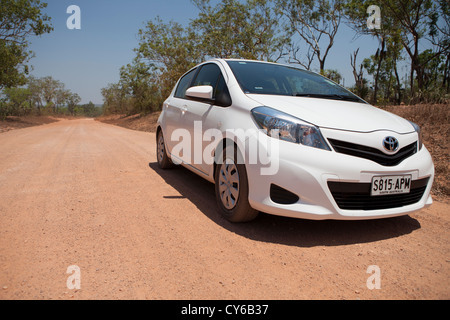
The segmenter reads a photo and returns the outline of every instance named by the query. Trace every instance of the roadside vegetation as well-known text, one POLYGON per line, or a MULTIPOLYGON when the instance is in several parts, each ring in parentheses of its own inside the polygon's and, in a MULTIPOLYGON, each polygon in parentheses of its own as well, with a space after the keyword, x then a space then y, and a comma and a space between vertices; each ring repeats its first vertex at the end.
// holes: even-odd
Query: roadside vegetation
POLYGON ((102 110, 90 102, 86 104, 80 104, 82 98, 77 94, 65 89, 65 85, 61 82, 50 77, 36 78, 30 76, 27 79, 27 84, 22 87, 16 87, 4 88, 2 97, 0 101, 1 108, 0 113, 0 120, 4 120, 9 116, 21 117, 26 116, 76 116, 95 117, 100 115, 102 110))
MULTIPOLYGON (((102 111, 103 115, 118 114, 144 114, 159 111, 163 102, 181 75, 197 64, 209 58, 246 58, 294 64, 308 70, 316 71, 343 85, 341 70, 327 68, 339 33, 343 31, 344 26, 350 27, 355 37, 377 40, 378 46, 370 57, 361 57, 358 49, 348 53, 348 62, 339 67, 353 70, 354 84, 349 89, 373 104, 379 106, 424 103, 448 103, 450 96, 450 3, 445 0, 380 0, 375 4, 381 11, 379 17, 370 0, 225 0, 212 2, 208 0, 190 0, 198 9, 198 15, 185 26, 173 21, 167 21, 158 17, 146 23, 145 27, 136 31, 139 42, 135 49, 135 58, 120 69, 120 80, 116 83, 111 83, 101 90, 104 102, 102 111)), ((29 63, 34 54, 28 48, 31 38, 54 31, 49 17, 43 12, 47 4, 38 0, 1 0, 0 8, 0 119, 10 115, 45 114, 95 115, 98 111, 87 106, 80 106, 81 97, 64 88, 64 84, 50 77, 38 79, 29 76, 29 63)))
POLYGON ((434 194, 448 196, 449 164, 448 138, 449 134, 450 70, 450 3, 445 0, 378 0, 376 4, 382 13, 380 21, 367 9, 374 3, 369 0, 224 0, 212 4, 209 0, 190 0, 198 9, 198 15, 186 26, 159 18, 146 22, 145 27, 137 31, 139 42, 134 59, 120 69, 120 80, 102 89, 103 107, 99 108, 92 103, 81 105, 81 96, 66 89, 63 83, 51 77, 35 78, 29 75, 30 61, 34 54, 27 48, 33 37, 52 32, 51 18, 43 13, 47 4, 38 0, 1 0, 0 6, 0 125, 5 128, 6 124, 31 125, 35 120, 25 120, 21 117, 45 116, 48 120, 63 116, 100 116, 99 120, 145 131, 152 131, 163 102, 181 75, 197 64, 209 58, 245 58, 293 64, 308 70, 316 71, 336 82, 344 84, 340 70, 327 68, 337 36, 344 26, 350 27, 355 37, 376 39, 379 45, 370 57, 361 57, 359 49, 348 53, 348 63, 340 67, 353 70, 354 84, 348 88, 369 102, 418 123, 422 128, 425 143, 433 155, 437 173, 434 194))
POLYGON ((208 0, 190 0, 199 10, 199 15, 186 26, 159 18, 147 22, 146 26, 138 31, 139 44, 134 50, 136 54, 134 60, 121 68, 119 82, 110 84, 101 90, 104 100, 103 114, 131 114, 157 112, 181 75, 197 64, 211 57, 226 58, 244 58, 289 63, 320 73, 341 84, 343 80, 339 70, 326 68, 336 42, 336 35, 341 32, 344 25, 349 26, 355 37, 376 39, 379 45, 370 57, 360 57, 359 49, 348 53, 348 63, 341 66, 353 71, 354 83, 349 89, 376 106, 425 103, 448 103, 450 96, 450 4, 444 0, 381 0, 376 3, 382 12, 379 26, 369 29, 370 15, 367 10, 374 2, 362 0, 322 0, 318 1, 304 0, 224 0, 214 5, 208 0))
POLYGON ((96 107, 92 102, 81 105, 81 96, 66 89, 63 83, 50 77, 36 78, 29 75, 30 68, 29 63, 34 54, 28 48, 32 37, 39 36, 53 31, 51 20, 43 11, 48 5, 38 0, 1 0, 0 6, 0 121, 9 119, 13 123, 19 117, 46 116, 83 116, 94 117, 100 115, 101 109, 96 107))

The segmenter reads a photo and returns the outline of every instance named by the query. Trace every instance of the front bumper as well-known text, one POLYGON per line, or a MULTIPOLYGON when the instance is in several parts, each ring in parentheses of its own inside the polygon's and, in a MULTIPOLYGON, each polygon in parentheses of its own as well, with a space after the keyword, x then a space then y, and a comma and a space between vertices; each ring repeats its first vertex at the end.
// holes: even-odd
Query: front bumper
MULTIPOLYGON (((279 147, 277 151, 279 155, 274 164, 272 160, 272 170, 267 170, 268 166, 246 162, 249 185, 249 203, 255 209, 265 213, 289 217, 319 220, 331 219, 336 220, 356 220, 385 218, 406 215, 432 204, 430 193, 434 177, 434 166, 428 150, 424 147, 419 151, 396 166, 385 167, 370 160, 338 153, 334 151, 326 151, 282 141, 278 141, 279 147), (411 175, 413 183, 410 198, 415 194, 415 198, 393 206, 387 205, 377 206, 377 202, 386 201, 388 196, 379 197, 375 200, 368 195, 362 200, 364 206, 349 208, 341 205, 336 194, 345 186, 349 192, 364 194, 369 186, 373 177, 382 175, 411 175), (274 185, 278 190, 285 189, 293 200, 289 203, 285 204, 273 200, 274 185), (367 202, 373 202, 375 206, 364 205, 367 202), (350 185, 352 190, 348 189, 350 185)), ((390 199, 392 203, 397 203, 397 199, 390 199)))

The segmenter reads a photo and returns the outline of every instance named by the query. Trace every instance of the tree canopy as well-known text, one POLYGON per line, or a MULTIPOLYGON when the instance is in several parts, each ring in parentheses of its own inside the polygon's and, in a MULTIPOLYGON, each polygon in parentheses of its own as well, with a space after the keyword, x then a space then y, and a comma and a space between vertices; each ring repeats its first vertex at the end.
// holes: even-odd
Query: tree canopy
MULTIPOLYGON (((197 64, 210 58, 240 58, 273 61, 297 65, 309 70, 316 71, 345 86, 341 68, 352 68, 355 83, 350 89, 374 104, 392 104, 421 102, 425 101, 440 102, 448 100, 450 96, 450 6, 447 0, 380 0, 375 3, 370 0, 224 0, 219 1, 201 0, 190 0, 199 13, 186 26, 174 21, 166 21, 159 17, 145 23, 144 27, 136 31, 139 43, 135 49, 135 58, 120 69, 120 80, 116 83, 111 83, 102 89, 105 113, 145 113, 159 110, 165 98, 169 95, 180 76, 197 64), (345 27, 359 37, 370 37, 378 40, 378 45, 370 56, 358 57, 359 49, 348 53, 349 65, 329 68, 328 58, 334 54, 336 39, 345 27), (378 6, 381 13, 379 26, 372 28, 368 25, 370 8, 374 5, 378 6)), ((80 97, 67 91, 61 83, 49 77, 38 79, 28 77, 29 69, 28 63, 33 54, 28 48, 31 38, 52 31, 51 20, 44 12, 47 4, 38 0, 1 0, 0 5, 0 90, 4 88, 0 101, 3 110, 10 108, 26 113, 29 107, 39 113, 44 109, 56 113, 65 108, 73 115, 79 109, 80 97)))
POLYGON ((53 29, 50 23, 51 18, 41 11, 48 6, 46 3, 42 3, 38 0, 1 0, 0 6, 0 88, 24 85, 30 68, 26 65, 33 53, 28 50, 29 40, 31 36, 38 36, 52 31, 53 29))

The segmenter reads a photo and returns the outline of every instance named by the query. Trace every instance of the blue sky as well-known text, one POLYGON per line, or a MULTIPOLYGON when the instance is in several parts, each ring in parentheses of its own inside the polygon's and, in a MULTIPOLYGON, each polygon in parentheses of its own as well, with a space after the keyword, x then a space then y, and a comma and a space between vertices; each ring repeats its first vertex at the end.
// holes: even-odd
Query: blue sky
MULTIPOLYGON (((187 26, 191 20, 197 17, 198 10, 190 0, 167 0, 163 1, 149 0, 44 0, 48 5, 45 11, 52 19, 54 31, 40 37, 31 38, 31 44, 30 48, 36 55, 30 62, 33 67, 31 74, 37 77, 51 76, 55 79, 63 82, 71 91, 80 95, 83 103, 93 102, 97 104, 103 104, 101 89, 119 80, 119 71, 122 66, 131 62, 135 55, 133 49, 138 46, 137 34, 139 29, 144 27, 146 22, 159 16, 166 22, 172 20, 187 26), (81 30, 69 30, 66 25, 66 21, 71 16, 65 12, 70 5, 78 5, 81 10, 81 30)), ((350 55, 355 49, 360 48, 358 60, 368 57, 376 51, 377 42, 368 37, 353 39, 354 33, 343 24, 337 36, 335 45, 327 58, 326 69, 337 69, 344 77, 346 87, 354 83, 350 63, 350 55)))

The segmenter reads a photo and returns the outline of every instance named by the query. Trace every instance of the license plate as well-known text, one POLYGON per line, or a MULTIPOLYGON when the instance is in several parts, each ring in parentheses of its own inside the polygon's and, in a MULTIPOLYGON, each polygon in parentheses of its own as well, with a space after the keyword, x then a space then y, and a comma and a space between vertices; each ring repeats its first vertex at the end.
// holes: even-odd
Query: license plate
POLYGON ((371 195, 375 196, 398 194, 410 193, 411 184, 412 180, 412 175, 404 175, 402 176, 379 176, 373 177, 371 187, 371 195))

